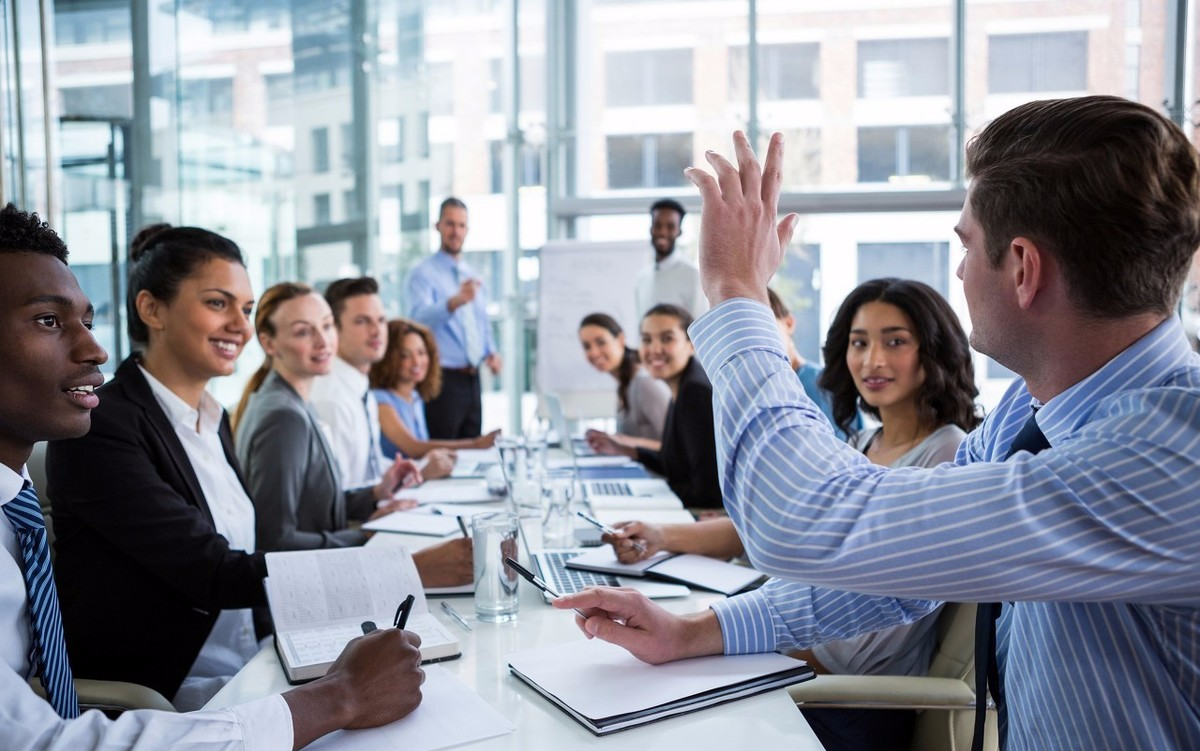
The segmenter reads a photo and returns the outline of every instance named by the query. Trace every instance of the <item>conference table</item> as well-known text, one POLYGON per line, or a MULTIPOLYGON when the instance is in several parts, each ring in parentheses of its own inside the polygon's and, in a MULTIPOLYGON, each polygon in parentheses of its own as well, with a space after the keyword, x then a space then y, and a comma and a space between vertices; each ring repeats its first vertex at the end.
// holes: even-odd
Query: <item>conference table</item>
MULTIPOLYGON (((471 595, 429 596, 429 610, 459 639, 463 657, 439 663, 461 680, 514 725, 515 732, 461 746, 468 749, 526 751, 602 746, 628 748, 683 748, 720 751, 741 748, 819 751, 822 747, 786 691, 782 689, 598 738, 509 672, 506 657, 512 652, 585 638, 576 626, 572 612, 553 609, 532 586, 521 586, 518 620, 497 625, 476 620, 471 595), (447 602, 471 625, 469 632, 442 611, 441 602, 447 602)), ((223 708, 285 691, 289 688, 273 647, 263 648, 204 708, 223 708)), ((687 613, 702 609, 722 596, 694 589, 688 597, 656 600, 671 612, 687 613)), ((373 536, 367 545, 406 545, 413 551, 443 539, 425 536, 380 533, 373 536)), ((536 519, 522 521, 529 542, 541 539, 536 519)))

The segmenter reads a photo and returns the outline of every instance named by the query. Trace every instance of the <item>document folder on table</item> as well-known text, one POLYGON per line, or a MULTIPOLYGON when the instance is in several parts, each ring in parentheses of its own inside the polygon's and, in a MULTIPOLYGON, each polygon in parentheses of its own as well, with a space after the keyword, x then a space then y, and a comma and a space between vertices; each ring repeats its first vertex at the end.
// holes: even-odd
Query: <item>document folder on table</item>
POLYGON ((773 690, 813 678, 815 672, 805 662, 775 653, 701 657, 654 666, 640 661, 621 648, 595 638, 509 654, 509 671, 597 736, 601 736, 773 690))

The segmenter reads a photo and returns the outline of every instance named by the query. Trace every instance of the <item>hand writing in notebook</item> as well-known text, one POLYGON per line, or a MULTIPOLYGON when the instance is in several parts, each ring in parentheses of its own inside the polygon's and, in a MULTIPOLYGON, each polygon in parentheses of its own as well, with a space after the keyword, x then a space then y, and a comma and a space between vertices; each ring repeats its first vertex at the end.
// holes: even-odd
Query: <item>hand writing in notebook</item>
POLYGON ((563 596, 550 603, 558 609, 577 608, 587 614, 587 619, 577 615, 576 623, 588 638, 599 638, 622 647, 644 662, 658 664, 692 657, 723 653, 723 644, 719 622, 711 610, 685 615, 676 615, 663 609, 632 588, 588 588, 576 594, 563 596))

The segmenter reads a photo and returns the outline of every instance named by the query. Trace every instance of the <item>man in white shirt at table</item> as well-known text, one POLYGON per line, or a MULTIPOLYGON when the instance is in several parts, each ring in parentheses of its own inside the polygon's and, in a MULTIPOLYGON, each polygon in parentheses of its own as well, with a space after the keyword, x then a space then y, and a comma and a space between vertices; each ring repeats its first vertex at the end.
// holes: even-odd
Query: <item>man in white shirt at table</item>
POLYGON ((336 729, 376 727, 408 715, 421 702, 420 638, 399 629, 381 629, 352 642, 324 678, 279 695, 224 710, 180 714, 149 710, 129 711, 113 721, 94 709, 74 718, 76 702, 63 647, 56 599, 40 580, 40 597, 33 603, 27 595, 26 571, 49 565, 48 553, 30 552, 31 526, 18 527, 8 513, 29 502, 24 466, 36 441, 78 437, 87 432, 98 399, 92 390, 104 381, 98 367, 109 359, 91 333, 94 310, 66 264, 67 249, 58 236, 36 217, 9 205, 0 212, 0 362, 0 509, 0 681, 0 724, 5 751, 60 751, 169 749, 173 751, 282 751, 301 748, 336 729), (26 678, 45 676, 47 662, 57 667, 61 681, 50 681, 63 714, 34 692, 26 678))

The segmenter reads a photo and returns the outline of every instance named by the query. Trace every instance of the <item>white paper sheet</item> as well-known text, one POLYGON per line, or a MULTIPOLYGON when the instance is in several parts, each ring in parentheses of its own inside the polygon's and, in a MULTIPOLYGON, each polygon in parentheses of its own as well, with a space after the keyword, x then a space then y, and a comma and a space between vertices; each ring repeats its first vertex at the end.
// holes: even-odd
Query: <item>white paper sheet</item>
POLYGON ((496 497, 490 494, 485 481, 466 479, 453 479, 428 482, 418 487, 401 490, 396 494, 398 498, 415 499, 421 504, 438 503, 480 503, 497 501, 496 497))
POLYGON ((516 728, 509 721, 457 678, 440 666, 427 664, 424 668, 427 679, 421 688, 423 696, 422 704, 410 715, 389 725, 368 730, 338 731, 315 742, 308 747, 312 751, 422 751, 433 751, 510 733, 516 728))
POLYGON ((368 531, 391 533, 402 533, 435 536, 446 536, 460 531, 455 516, 441 515, 411 511, 398 511, 364 523, 361 528, 368 531))

